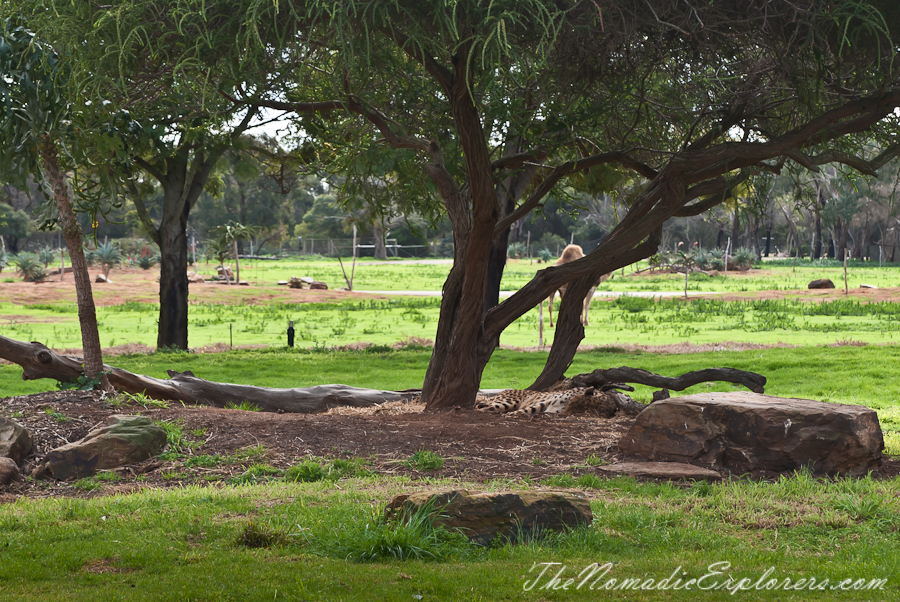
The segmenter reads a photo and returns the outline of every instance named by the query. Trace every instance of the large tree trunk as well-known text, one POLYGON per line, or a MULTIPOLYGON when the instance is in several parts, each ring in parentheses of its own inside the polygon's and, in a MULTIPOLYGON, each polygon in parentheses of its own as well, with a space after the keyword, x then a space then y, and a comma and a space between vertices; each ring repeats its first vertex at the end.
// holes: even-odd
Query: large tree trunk
POLYGON ((374 247, 374 259, 387 260, 387 256, 386 245, 384 235, 384 228, 379 217, 376 217, 373 225, 374 247))
MULTIPOLYGON (((97 377, 103 370, 102 352, 90 279, 83 250, 81 229, 74 214, 65 177, 60 165, 55 143, 45 135, 40 146, 40 152, 45 171, 52 188, 59 212, 60 225, 70 256, 76 288, 77 305, 84 356, 83 372, 85 376, 92 379, 97 377)), ((100 379, 104 387, 108 389, 108 383, 104 377, 100 379)))
MULTIPOLYGON (((164 214, 159 226, 160 250, 160 308, 157 345, 159 349, 173 348, 187 350, 188 346, 188 335, 187 224, 190 204, 184 202, 182 211, 179 215, 164 214)), ((181 195, 182 190, 181 186, 173 186, 167 194, 181 195)), ((164 204, 175 201, 164 197, 164 204)))

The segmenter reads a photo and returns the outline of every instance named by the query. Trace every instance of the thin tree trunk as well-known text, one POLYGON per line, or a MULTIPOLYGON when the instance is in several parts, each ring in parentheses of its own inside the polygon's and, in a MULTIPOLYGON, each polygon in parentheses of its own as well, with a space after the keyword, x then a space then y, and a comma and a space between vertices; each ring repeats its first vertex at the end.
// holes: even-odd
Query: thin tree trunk
POLYGON ((233 243, 234 251, 236 267, 235 278, 235 284, 238 285, 240 284, 240 272, 239 257, 238 240, 234 238, 233 243))
MULTIPOLYGON (((40 147, 40 152, 45 171, 52 188, 59 212, 62 233, 69 251, 76 288, 77 307, 84 355, 84 373, 87 378, 94 379, 103 372, 102 353, 89 273, 83 250, 81 230, 73 211, 65 176, 60 166, 56 147, 49 137, 45 136, 40 147)), ((108 380, 103 375, 100 382, 105 389, 109 388, 108 380)))

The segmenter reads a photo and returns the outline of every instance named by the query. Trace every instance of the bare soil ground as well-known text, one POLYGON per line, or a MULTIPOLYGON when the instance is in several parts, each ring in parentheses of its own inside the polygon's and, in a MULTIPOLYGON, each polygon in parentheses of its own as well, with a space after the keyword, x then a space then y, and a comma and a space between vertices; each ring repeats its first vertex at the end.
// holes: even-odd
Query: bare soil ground
MULTIPOLYGON (((250 286, 229 286, 212 282, 190 284, 189 303, 263 304, 275 302, 294 303, 317 302, 327 302, 351 299, 367 299, 379 296, 338 290, 300 290, 278 285, 274 282, 258 283, 251 277, 250 286)), ((144 271, 137 268, 112 269, 109 283, 93 283, 92 288, 96 305, 101 306, 119 305, 127 301, 152 303, 159 301, 159 269, 144 271)), ((74 277, 68 272, 62 282, 57 275, 42 283, 20 282, 0 282, 0 301, 23 305, 47 303, 76 302, 74 277)), ((92 282, 101 271, 99 268, 89 268, 92 282)), ((205 273, 213 270, 206 268, 200 271, 205 273)))
POLYGON ((172 421, 182 426, 188 440, 202 442, 193 455, 251 456, 242 461, 235 461, 211 468, 185 468, 184 459, 172 461, 152 460, 117 470, 121 480, 105 483, 102 489, 87 492, 70 483, 27 480, 12 483, 6 492, 0 491, 0 502, 9 502, 20 496, 88 496, 121 492, 144 487, 168 487, 191 483, 221 482, 243 473, 250 464, 264 462, 282 469, 310 457, 362 458, 369 462, 366 468, 380 474, 402 474, 420 477, 451 477, 474 481, 540 479, 559 473, 580 473, 592 470, 587 464, 589 455, 611 463, 621 456, 616 443, 634 419, 624 417, 609 419, 541 416, 526 418, 459 410, 449 413, 422 413, 423 405, 394 403, 367 409, 337 408, 326 414, 281 414, 174 405, 167 409, 110 406, 98 392, 64 391, 0 399, 0 415, 10 417, 33 432, 35 451, 22 467, 27 474, 52 448, 83 438, 91 429, 105 424, 108 415, 141 413, 157 421, 172 421), (415 452, 428 449, 446 459, 442 469, 422 473, 403 465, 415 452))

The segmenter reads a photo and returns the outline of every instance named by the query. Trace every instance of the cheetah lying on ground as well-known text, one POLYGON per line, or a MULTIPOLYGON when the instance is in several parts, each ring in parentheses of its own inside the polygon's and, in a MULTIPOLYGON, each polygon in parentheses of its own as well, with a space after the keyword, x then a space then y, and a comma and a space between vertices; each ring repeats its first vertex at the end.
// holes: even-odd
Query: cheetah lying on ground
POLYGON ((613 417, 619 407, 614 396, 622 394, 615 391, 604 392, 591 387, 583 387, 559 391, 543 392, 509 389, 490 397, 479 397, 476 401, 476 410, 497 413, 530 414, 544 413, 553 414, 592 414, 604 417, 613 417))

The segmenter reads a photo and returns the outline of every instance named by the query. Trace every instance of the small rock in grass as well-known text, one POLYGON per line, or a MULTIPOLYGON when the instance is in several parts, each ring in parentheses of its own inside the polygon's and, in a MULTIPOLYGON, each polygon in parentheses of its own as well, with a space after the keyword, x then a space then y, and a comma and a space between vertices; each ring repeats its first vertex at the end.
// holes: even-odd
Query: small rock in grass
POLYGON ((808 284, 808 289, 834 289, 835 287, 834 283, 829 279, 820 279, 812 281, 808 284))

